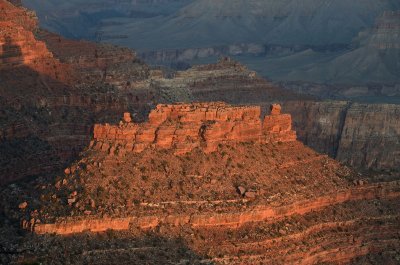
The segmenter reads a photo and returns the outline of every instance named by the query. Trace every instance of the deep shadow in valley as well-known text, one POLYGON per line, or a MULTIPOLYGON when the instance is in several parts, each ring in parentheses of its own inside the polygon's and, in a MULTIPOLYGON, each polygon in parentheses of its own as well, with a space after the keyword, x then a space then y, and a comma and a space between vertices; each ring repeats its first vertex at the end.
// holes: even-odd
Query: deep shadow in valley
POLYGON ((22 51, 20 47, 20 46, 13 42, 12 38, 10 36, 6 36, 5 38, 5 42, 2 46, 2 54, 0 54, 0 66, 2 65, 6 65, 14 63, 23 62, 23 58, 22 51))
POLYGON ((39 72, 28 65, 24 64, 24 57, 21 47, 8 36, 0 54, 0 128, 0 186, 16 180, 51 174, 55 175, 62 172, 65 167, 79 157, 79 153, 89 145, 94 123, 117 123, 121 118, 121 114, 125 111, 135 112, 138 119, 144 117, 152 105, 150 99, 155 96, 146 95, 143 91, 125 91, 121 93, 113 86, 102 82, 94 83, 87 83, 83 80, 74 80, 70 82, 64 82, 62 78, 56 79, 52 77, 64 70, 62 65, 51 66, 52 61, 42 63, 46 65, 44 73, 39 72), (49 76, 46 71, 53 74, 49 76))
POLYGON ((177 237, 166 237, 154 232, 142 233, 136 235, 128 231, 126 232, 109 231, 95 234, 91 233, 86 233, 69 236, 58 236, 52 235, 40 236, 24 232, 15 227, 6 226, 1 222, 0 233, 2 236, 0 243, 0 263, 5 264, 13 263, 22 264, 119 264, 215 264, 203 256, 198 254, 189 247, 183 238, 177 237))

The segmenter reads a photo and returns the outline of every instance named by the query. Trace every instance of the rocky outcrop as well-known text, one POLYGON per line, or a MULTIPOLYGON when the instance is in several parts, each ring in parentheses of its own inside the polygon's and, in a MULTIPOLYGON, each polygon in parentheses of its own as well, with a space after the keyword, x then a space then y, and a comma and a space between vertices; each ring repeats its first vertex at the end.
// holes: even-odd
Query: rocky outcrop
POLYGON ((162 98, 168 102, 190 102, 197 101, 201 102, 218 101, 222 101, 231 104, 238 104, 257 105, 268 102, 281 101, 291 99, 310 99, 311 97, 304 95, 300 96, 292 92, 278 88, 271 83, 257 75, 256 73, 245 66, 232 59, 224 57, 220 59, 217 63, 212 64, 198 65, 184 71, 178 71, 172 74, 170 78, 161 78, 152 80, 152 85, 158 88, 159 93, 162 98))
POLYGON ((223 45, 214 47, 191 48, 181 49, 175 49, 159 50, 140 52, 138 56, 147 62, 151 63, 160 64, 170 62, 189 62, 197 59, 201 59, 209 57, 213 57, 242 55, 248 55, 259 56, 267 52, 267 45, 252 43, 242 44, 223 45))
MULTIPOLYGON (((90 142, 90 133, 94 123, 117 123, 121 114, 125 111, 135 114, 137 119, 142 120, 157 103, 189 102, 202 100, 215 101, 234 98, 233 103, 238 104, 246 98, 263 100, 267 99, 283 98, 286 94, 268 83, 243 66, 233 61, 225 59, 216 64, 201 66, 166 77, 161 71, 152 71, 136 58, 135 52, 110 45, 101 45, 83 41, 72 41, 38 29, 35 25, 27 29, 10 20, 4 22, 6 26, 2 36, 1 59, 1 72, 2 82, 0 86, 2 107, 0 132, 2 149, 7 151, 0 153, 0 184, 26 177, 52 173, 67 165, 90 142), (212 88, 221 96, 210 100, 206 96, 212 88), (237 89, 244 84, 243 89, 237 89)), ((18 8, 3 0, 5 9, 1 11, 10 14, 26 14, 23 8, 18 8)), ((32 20, 37 24, 33 15, 32 20)))
MULTIPOLYGON (((17 182, 0 189, 0 243, 3 253, 13 253, 5 259, 0 254, 0 263, 69 263, 74 264, 147 263, 145 255, 167 254, 165 242, 156 245, 147 240, 135 245, 147 231, 170 238, 179 237, 204 259, 198 263, 261 264, 304 264, 349 262, 356 257, 378 257, 396 255, 399 247, 399 184, 394 174, 368 177, 358 174, 325 155, 318 154, 298 141, 291 125, 291 116, 283 114, 279 105, 274 105, 262 120, 262 108, 253 106, 296 96, 276 88, 236 62, 225 58, 216 64, 201 66, 167 76, 154 70, 148 79, 146 67, 137 61, 133 52, 111 46, 100 46, 88 43, 67 41, 45 32, 33 33, 13 22, 16 27, 6 27, 11 37, 2 58, 8 64, 1 70, 0 95, 0 182, 4 183, 28 176, 24 182, 17 182), (64 237, 49 234, 43 237, 26 236, 7 224, 22 220, 22 228, 41 233, 71 234, 112 230, 107 233, 64 237), (252 103, 251 107, 230 106, 222 103, 162 104, 150 111, 157 102, 170 103, 181 98, 190 101, 201 99, 208 101, 225 100, 231 103, 252 103), (124 111, 124 118, 119 125, 96 125, 92 146, 81 152, 88 145, 93 124, 116 124, 124 111), (82 156, 74 163, 68 163, 77 152, 82 156), (132 262, 131 256, 138 253, 141 262, 132 262), (123 83, 124 78, 132 84, 123 83)), ((341 101, 328 109, 324 103, 285 104, 284 109, 293 112, 302 137, 316 143, 338 157, 352 151, 351 158, 360 157, 360 149, 384 160, 385 154, 364 143, 382 143, 381 148, 396 154, 396 108, 371 108, 378 113, 391 112, 389 116, 377 116, 369 108, 341 101), (378 132, 391 137, 383 138, 378 132)), ((174 263, 197 263, 181 259, 174 263)), ((374 166, 395 166, 378 162, 374 166)), ((350 159, 350 164, 362 163, 350 159)))
MULTIPOLYGON (((396 105, 380 104, 368 104, 352 103, 345 101, 327 101, 307 100, 307 96, 293 94, 284 89, 278 89, 241 65, 229 59, 225 59, 213 65, 205 65, 197 66, 185 71, 178 71, 172 79, 159 79, 154 81, 160 88, 159 93, 169 101, 183 101, 187 102, 194 101, 222 101, 232 104, 245 104, 267 106, 272 102, 282 102, 286 111, 292 115, 294 127, 298 134, 300 140, 316 150, 358 168, 377 170, 383 169, 396 170, 400 167, 397 160, 397 154, 399 133, 396 120, 398 109, 396 105), (346 137, 347 145, 342 141, 342 132, 345 126, 349 129, 346 137), (350 122, 350 117, 346 119, 348 113, 355 117, 350 122), (366 116, 371 118, 357 118, 357 115, 366 116), (364 132, 356 131, 362 127, 364 132), (379 122, 375 120, 374 116, 379 118, 379 122), (361 124, 356 125, 356 120, 361 124), (341 155, 337 155, 340 149, 341 155), (356 142, 358 147, 354 147, 356 142)), ((391 93, 396 93, 395 87, 391 93)), ((262 112, 269 107, 263 107, 262 112)), ((385 88, 390 91, 389 87, 385 88)))
POLYGON ((175 154, 181 154, 189 152, 195 148, 200 147, 207 152, 212 152, 217 150, 218 145, 237 142, 260 142, 264 143, 287 142, 296 141, 296 134, 291 128, 291 116, 280 113, 281 109, 280 105, 271 105, 271 115, 265 117, 262 125, 260 119, 261 107, 234 107, 221 103, 195 103, 193 104, 163 105, 158 105, 156 109, 150 112, 148 122, 141 124, 132 123, 128 112, 124 116, 124 121, 117 126, 99 125, 94 125, 94 140, 92 144, 95 149, 105 151, 111 154, 119 153, 123 155, 127 152, 141 152, 146 148, 152 146, 165 149, 175 149, 175 154))

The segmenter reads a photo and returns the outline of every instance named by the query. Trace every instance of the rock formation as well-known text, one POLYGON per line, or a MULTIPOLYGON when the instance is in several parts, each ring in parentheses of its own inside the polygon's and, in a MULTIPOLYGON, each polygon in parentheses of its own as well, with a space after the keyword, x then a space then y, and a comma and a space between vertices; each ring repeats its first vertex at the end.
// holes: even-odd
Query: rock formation
MULTIPOLYGON (((94 123, 117 123, 122 113, 128 110, 142 120, 147 116, 149 111, 158 103, 223 101, 232 104, 245 104, 267 106, 272 102, 284 102, 288 100, 311 99, 307 96, 302 96, 277 88, 242 65, 232 60, 224 59, 215 64, 197 66, 187 70, 168 74, 151 70, 136 58, 135 52, 109 45, 100 45, 83 41, 72 41, 38 29, 36 17, 30 12, 3 0, 0 19, 4 26, 0 35, 0 53, 2 82, 0 86, 2 108, 0 125, 1 149, 6 151, 0 153, 0 184, 29 176, 38 176, 63 167, 89 144, 91 130, 94 123)), ((396 157, 398 130, 392 119, 396 115, 395 107, 375 106, 381 117, 387 116, 378 127, 386 129, 374 137, 364 135, 360 148, 371 155, 359 152, 359 147, 353 148, 348 144, 346 148, 339 148, 346 111, 346 102, 334 116, 315 112, 323 103, 308 102, 312 107, 296 107, 300 103, 292 102, 285 105, 285 110, 292 114, 294 126, 301 140, 318 150, 357 167, 376 169, 388 168, 393 169, 399 168, 396 157), (332 135, 324 136, 325 130, 333 130, 332 135), (315 124, 319 120, 327 122, 315 124)), ((372 119, 356 121, 363 123, 368 135, 376 130, 372 119)), ((358 140, 354 133, 346 136, 348 143, 358 140)), ((355 129, 360 126, 352 121, 349 128, 355 129)), ((326 103, 324 110, 335 110, 326 103)), ((369 107, 365 105, 362 112, 366 112, 369 107)), ((265 113, 265 106, 260 111, 265 113)))
POLYGON ((30 11, 20 6, 20 1, 5 1, 5 0, 0 2, 0 21, 5 22, 10 22, 18 25, 24 28, 29 31, 33 31, 37 29, 38 25, 37 17, 33 11, 30 11))
POLYGON ((222 60, 215 65, 209 65, 197 66, 185 71, 178 71, 174 79, 165 79, 155 80, 156 84, 160 86, 160 92, 163 96, 171 101, 183 101, 187 102, 194 101, 222 101, 232 104, 238 104, 261 105, 263 114, 270 104, 275 101, 281 102, 286 112, 292 115, 293 127, 297 132, 299 139, 319 152, 329 154, 330 156, 357 168, 368 170, 380 170, 385 169, 395 171, 400 167, 396 158, 399 147, 399 125, 396 121, 399 109, 396 104, 380 104, 354 103, 346 101, 327 101, 317 100, 303 95, 299 96, 282 89, 278 89, 258 76, 251 77, 251 71, 233 61, 226 61, 222 60), (342 132, 346 135, 343 139, 342 132), (346 131, 342 130, 346 127, 346 131))
POLYGON ((188 216, 178 214, 166 216, 152 216, 116 218, 73 220, 61 221, 57 223, 53 224, 30 223, 24 220, 22 223, 23 228, 33 231, 38 234, 49 234, 53 233, 63 235, 81 233, 88 230, 92 232, 104 232, 108 230, 128 230, 131 225, 135 225, 141 229, 153 229, 160 225, 168 225, 172 226, 183 225, 189 225, 195 227, 230 227, 235 228, 243 226, 249 223, 256 223, 274 220, 274 221, 281 220, 285 217, 297 214, 305 214, 313 211, 317 211, 326 207, 351 201, 368 200, 381 196, 385 199, 400 197, 399 187, 399 183, 392 182, 383 184, 360 187, 310 200, 300 201, 292 204, 279 207, 260 207, 247 211, 243 211, 237 214, 233 213, 220 213, 215 215, 205 214, 200 214, 188 216))
POLYGON ((149 68, 136 60, 134 52, 112 46, 76 41, 69 41, 38 29, 37 19, 33 13, 21 7, 17 7, 7 1, 0 0, 0 79, 0 150, 0 185, 28 176, 32 177, 57 171, 72 159, 89 143, 91 128, 95 120, 111 122, 117 121, 120 114, 127 109, 137 112, 140 117, 147 110, 154 96, 151 88, 138 88, 128 91, 117 92, 117 89, 127 89, 130 81, 145 79, 149 68))
POLYGON ((290 101, 284 104, 285 110, 292 114, 294 126, 300 140, 311 147, 320 152, 325 153, 351 166, 364 169, 396 171, 400 168, 400 162, 398 159, 398 150, 400 150, 400 126, 397 120, 400 114, 400 108, 398 105, 382 104, 364 104, 341 101, 331 102, 296 101, 290 101))
POLYGON ((291 116, 282 114, 280 105, 271 105, 271 115, 265 117, 262 124, 260 120, 261 107, 234 107, 221 103, 196 103, 192 104, 164 105, 158 105, 156 109, 150 112, 148 122, 141 124, 130 123, 131 118, 128 113, 124 113, 124 120, 118 126, 104 125, 94 125, 94 149, 105 151, 111 154, 118 153, 122 155, 129 151, 140 152, 150 146, 167 149, 173 148, 176 154, 183 154, 189 152, 197 147, 201 147, 207 152, 212 152, 217 150, 218 145, 229 143, 252 142, 271 143, 296 141, 296 134, 291 129, 291 116))
POLYGON ((183 264, 290 264, 341 263, 372 260, 379 264, 397 264, 399 245, 399 185, 397 172, 365 175, 357 173, 325 155, 319 154, 297 141, 292 124, 303 141, 351 164, 380 168, 398 168, 398 109, 394 106, 350 104, 346 102, 333 103, 297 102, 307 98, 279 89, 235 61, 224 57, 219 63, 193 67, 187 71, 165 72, 150 69, 136 58, 135 52, 113 46, 68 40, 37 28, 37 21, 33 13, 4 0, 0 0, 0 107, 0 184, 14 182, 0 190, 0 263, 68 263, 73 264, 150 263, 183 264), (247 106, 233 106, 221 103, 172 104, 181 101, 223 101, 233 104, 252 103, 247 106), (289 99, 297 101, 284 103, 283 108, 291 114, 282 114, 278 104, 266 111, 271 102, 282 102, 289 99), (33 231, 34 235, 23 233, 16 227, 20 221, 21 228, 33 231), (59 237, 66 234, 74 234, 70 237, 59 237))
POLYGON ((55 56, 63 62, 73 66, 79 72, 81 80, 86 83, 91 82, 97 83, 101 81, 122 89, 132 88, 134 82, 144 80, 148 78, 150 74, 149 67, 143 63, 136 57, 136 53, 132 50, 112 45, 102 44, 98 44, 91 42, 70 40, 44 30, 40 30, 38 34, 39 38, 44 41, 55 56))
POLYGON ((46 44, 35 39, 34 33, 38 28, 36 17, 32 12, 20 7, 16 7, 10 3, 4 0, 0 2, 0 23, 1 27, 0 38, 0 71, 12 70, 22 66, 27 66, 42 74, 47 75, 56 80, 66 81, 66 77, 70 74, 66 66, 63 66, 58 60, 54 58, 52 53, 48 51, 46 44))
MULTIPOLYGON (((137 243, 145 234, 153 234, 158 242, 160 236, 184 238, 188 248, 199 255, 190 259, 190 263, 221 264, 280 264, 291 263, 314 264, 319 262, 350 263, 357 259, 382 258, 386 264, 396 257, 390 253, 400 245, 398 217, 400 183, 396 177, 360 175, 325 155, 321 155, 295 140, 291 125, 290 115, 281 114, 281 106, 273 104, 270 113, 261 121, 259 107, 234 107, 221 103, 193 103, 195 104, 158 105, 150 114, 147 123, 134 123, 130 113, 126 112, 118 126, 96 125, 92 145, 81 154, 81 159, 69 165, 61 175, 34 179, 27 185, 12 184, 0 193, 6 217, 21 220, 22 228, 47 236, 28 238, 26 244, 47 245, 46 252, 36 249, 34 261, 58 261, 60 251, 74 251, 75 255, 66 255, 71 264, 89 260, 101 264, 123 261, 136 261, 138 251, 142 260, 161 252, 157 259, 169 261, 165 244, 158 245, 148 242, 137 243), (69 240, 83 237, 95 239, 96 244, 82 240, 69 240), (64 247, 60 248, 50 246, 56 242, 64 247), (12 195, 18 191, 18 201, 12 195), (62 237, 58 235, 73 235, 73 237, 62 237)), ((27 261, 29 257, 22 253, 17 255, 20 261, 27 261)))

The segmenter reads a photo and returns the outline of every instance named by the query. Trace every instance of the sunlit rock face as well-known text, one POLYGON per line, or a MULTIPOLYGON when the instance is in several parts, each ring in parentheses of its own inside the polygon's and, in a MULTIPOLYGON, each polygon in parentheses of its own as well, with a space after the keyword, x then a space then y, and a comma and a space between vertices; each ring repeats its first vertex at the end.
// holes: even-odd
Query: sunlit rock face
POLYGON ((140 124, 131 123, 128 115, 124 114, 124 121, 117 126, 107 125, 94 125, 94 145, 96 149, 108 152, 113 155, 117 153, 124 154, 131 151, 141 152, 146 148, 152 146, 165 149, 174 149, 176 154, 183 154, 189 152, 197 147, 201 147, 207 152, 212 152, 217 150, 218 145, 231 142, 256 142, 271 143, 296 141, 296 135, 291 126, 291 116, 280 113, 281 109, 280 105, 271 105, 271 115, 265 117, 262 123, 260 119, 261 107, 235 107, 222 103, 214 103, 203 103, 168 105, 158 105, 156 109, 150 112, 148 122, 140 124))

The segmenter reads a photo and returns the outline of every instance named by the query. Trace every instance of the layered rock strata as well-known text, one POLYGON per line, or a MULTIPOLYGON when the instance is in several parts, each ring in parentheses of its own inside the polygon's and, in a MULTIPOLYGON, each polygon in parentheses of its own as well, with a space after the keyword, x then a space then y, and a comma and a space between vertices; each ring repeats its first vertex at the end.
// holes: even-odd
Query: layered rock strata
POLYGON ((229 104, 240 104, 259 105, 263 106, 262 110, 268 109, 270 102, 279 101, 284 107, 286 112, 292 114, 293 128, 297 131, 299 139, 319 152, 328 154, 332 157, 355 167, 365 170, 396 170, 400 167, 397 159, 398 155, 400 134, 397 119, 399 110, 398 106, 393 104, 370 104, 354 103, 346 101, 318 101, 314 99, 307 99, 305 95, 297 96, 282 89, 278 89, 259 77, 253 76, 251 71, 228 59, 224 59, 214 65, 197 66, 185 71, 178 71, 173 79, 158 79, 154 81, 160 88, 159 93, 170 101, 223 101, 229 104))
POLYGON ((136 88, 132 90, 116 91, 120 89, 128 88, 131 81, 147 78, 148 67, 136 60, 135 53, 129 50, 107 45, 99 45, 92 43, 76 41, 68 41, 60 37, 39 30, 37 20, 34 14, 21 7, 15 6, 8 1, 0 0, 0 106, 0 175, 0 185, 23 178, 53 173, 66 165, 89 143, 91 131, 94 122, 116 122, 120 113, 127 109, 137 113, 139 117, 149 109, 154 97, 153 89, 148 87, 136 88))
POLYGON ((229 58, 222 58, 216 63, 212 64, 198 65, 184 71, 178 71, 172 74, 172 78, 158 78, 153 80, 153 85, 158 87, 162 97, 170 102, 185 102, 198 101, 202 102, 217 101, 222 101, 231 104, 243 104, 252 105, 261 104, 267 102, 281 101, 291 99, 310 99, 311 97, 304 95, 300 96, 294 93, 278 88, 259 76, 253 71, 241 64, 229 58))
MULTIPOLYGON (((60 63, 47 48, 45 43, 36 39, 33 33, 38 29, 37 20, 33 13, 20 7, 16 7, 10 3, 4 0, 0 2, 0 24, 1 28, 0 35, 0 71, 12 71, 16 68, 27 67, 34 69, 39 73, 60 81, 65 82, 71 73, 67 66, 60 63)), ((7 73, 2 73, 5 83, 7 80, 7 73)), ((6 96, 3 92, 1 96, 6 96)))
MULTIPOLYGON (((325 262, 348 263, 355 259, 382 256, 390 260, 390 250, 400 245, 398 230, 400 185, 398 179, 384 175, 378 178, 361 175, 325 155, 319 154, 292 138, 291 116, 282 114, 280 105, 273 105, 268 116, 261 120, 260 107, 234 107, 221 103, 196 103, 192 104, 160 105, 151 112, 147 122, 136 124, 128 111, 118 126, 97 125, 92 146, 81 154, 81 159, 65 168, 64 173, 46 178, 33 179, 28 185, 17 183, 6 188, 0 193, 5 217, 21 221, 22 228, 47 236, 33 236, 28 243, 48 244, 48 239, 58 243, 77 254, 71 256, 71 263, 94 262, 101 264, 120 261, 136 262, 135 253, 141 252, 140 259, 147 261, 146 256, 165 249, 167 243, 160 246, 133 243, 148 235, 183 238, 189 249, 198 255, 190 263, 221 264, 278 264, 293 263, 312 264, 325 262), (61 235, 93 238, 100 244, 72 243, 61 235), (116 244, 107 244, 108 240, 115 240, 116 244), (18 192, 18 201, 12 196, 18 192), (111 237, 101 239, 105 234, 111 237), (175 133, 184 129, 185 133, 175 133)), ((36 250, 37 261, 57 260, 58 249, 49 247, 46 253, 36 250)), ((18 259, 26 262, 29 257, 20 252, 18 259)))
POLYGON ((35 12, 26 9, 22 7, 20 1, 5 1, 5 0, 0 2, 0 21, 8 21, 18 25, 24 28, 29 31, 33 31, 37 29, 38 25, 38 21, 35 12))
POLYGON ((71 40, 67 39, 55 34, 46 31, 40 30, 38 34, 40 40, 44 41, 52 53, 63 62, 73 66, 79 72, 81 81, 87 83, 99 83, 99 81, 107 83, 121 89, 126 89, 133 88, 135 82, 144 80, 149 78, 150 74, 149 67, 139 60, 133 50, 106 44, 97 44, 92 42, 71 40))
POLYGON ((131 123, 131 118, 127 112, 124 117, 124 121, 117 126, 105 125, 94 125, 94 140, 92 144, 95 149, 105 151, 111 154, 117 153, 121 155, 131 151, 140 152, 150 146, 166 149, 174 149, 176 154, 181 154, 189 152, 197 147, 201 147, 207 152, 212 152, 217 150, 218 145, 237 142, 260 142, 264 143, 287 142, 296 141, 296 134, 291 128, 291 115, 282 114, 280 105, 271 105, 271 115, 265 117, 262 124, 260 119, 261 107, 235 107, 220 103, 195 103, 193 104, 163 105, 158 105, 156 109, 150 112, 148 122, 141 124, 131 123))
MULTIPOLYGON (((167 243, 157 246, 150 242, 138 245, 137 241, 149 234, 156 237, 183 238, 189 249, 198 255, 190 263, 215 264, 283 264, 350 263, 355 259, 378 258, 390 260, 392 251, 400 245, 398 217, 400 184, 398 180, 368 178, 352 171, 325 155, 320 155, 296 141, 266 144, 249 142, 219 144, 217 152, 207 153, 198 149, 176 156, 173 149, 147 148, 140 153, 128 152, 123 156, 111 156, 92 147, 85 152, 82 159, 66 168, 64 174, 51 181, 34 181, 30 186, 37 190, 37 199, 29 198, 19 186, 12 186, 2 194, 11 194, 16 190, 20 190, 21 198, 5 212, 12 215, 17 207, 24 228, 46 236, 35 237, 36 242, 47 244, 47 239, 58 242, 69 249, 74 249, 73 264, 89 260, 103 264, 110 263, 110 254, 117 261, 136 261, 135 253, 139 252, 143 260, 161 250, 163 256, 167 243), (94 248, 92 244, 78 243, 60 235, 71 235, 75 238, 88 238, 88 232, 98 243, 94 248), (112 237, 116 244, 105 244, 112 237)), ((49 253, 37 250, 37 260, 47 261, 49 253)), ((132 118, 126 113, 122 122, 130 123, 132 118)), ((275 107, 271 112, 275 115, 279 108, 275 107)), ((52 248, 52 256, 60 250, 52 248)), ((21 253, 20 260, 28 260, 21 253)))
MULTIPOLYGON (((97 122, 117 122, 121 113, 127 110, 144 116, 157 103, 204 101, 223 101, 233 104, 269 105, 269 102, 306 98, 277 88, 236 62, 225 58, 216 64, 200 66, 173 74, 168 78, 164 78, 162 73, 151 75, 147 67, 138 61, 134 52, 112 46, 102 45, 79 41, 70 41, 47 32, 39 31, 39 39, 35 39, 32 32, 37 33, 37 22, 34 15, 22 8, 18 8, 6 1, 0 1, 2 5, 0 21, 4 22, 6 34, 2 35, 1 66, 7 65, 7 70, 3 69, 1 73, 1 103, 4 107, 0 132, 3 142, 2 149, 6 150, 10 146, 20 143, 17 148, 22 153, 4 152, 0 155, 1 167, 0 171, 1 179, 7 178, 7 182, 24 177, 46 173, 41 168, 59 168, 66 160, 50 162, 55 157, 72 158, 86 146, 90 139, 91 126, 97 122), (74 84, 79 84, 76 90, 71 88, 71 76, 74 84), (26 165, 17 167, 19 172, 12 172, 16 165, 26 165), (21 159, 21 153, 29 155, 21 159), (6 36, 12 37, 7 42, 6 36), (44 49, 46 43, 48 50, 44 49)), ((355 119, 346 125, 349 130, 345 138, 348 143, 342 144, 342 131, 346 118, 347 103, 319 103, 307 102, 304 108, 301 103, 291 101, 284 107, 293 116, 295 128, 300 139, 320 152, 324 152, 351 165, 367 169, 384 169, 395 170, 399 168, 397 158, 398 136, 395 119, 397 110, 392 106, 388 108, 384 105, 363 105, 361 115, 369 115, 366 110, 371 109, 382 118, 377 129, 373 119, 355 119), (359 122, 366 131, 359 136, 357 132, 350 133, 359 127, 359 122), (331 115, 324 112, 333 109, 337 115, 331 115), (343 105, 336 113, 335 104, 343 105)))
POLYGON ((397 105, 385 104, 365 104, 346 102, 332 102, 290 101, 284 104, 285 109, 292 115, 294 126, 301 141, 320 152, 329 154, 330 156, 354 167, 365 169, 397 171, 400 167, 399 153, 400 147, 400 126, 398 120, 400 113, 400 107, 397 105))
MULTIPOLYGON (((337 192, 324 196, 279 207, 271 207, 259 205, 253 209, 236 213, 231 212, 212 214, 195 214, 187 215, 175 214, 164 216, 149 216, 118 218, 90 219, 82 220, 72 218, 61 220, 54 224, 31 223, 24 220, 21 226, 38 234, 54 234, 65 235, 77 233, 81 233, 85 231, 98 232, 103 232, 109 230, 127 230, 132 226, 147 230, 154 229, 160 225, 173 226, 179 226, 188 225, 199 228, 222 227, 238 228, 249 223, 256 223, 263 222, 272 223, 297 214, 303 215, 313 211, 317 211, 326 207, 351 201, 368 200, 377 198, 384 199, 398 199, 400 196, 400 182, 376 184, 337 192)), ((228 203, 237 204, 237 207, 246 200, 240 200, 236 202, 220 201, 221 204, 228 203)), ((160 207, 160 204, 154 204, 153 207, 160 207)), ((191 204, 202 203, 193 201, 191 204)))

